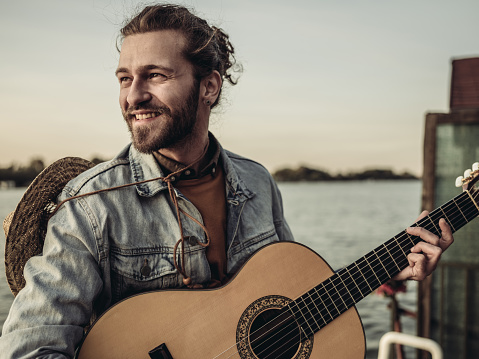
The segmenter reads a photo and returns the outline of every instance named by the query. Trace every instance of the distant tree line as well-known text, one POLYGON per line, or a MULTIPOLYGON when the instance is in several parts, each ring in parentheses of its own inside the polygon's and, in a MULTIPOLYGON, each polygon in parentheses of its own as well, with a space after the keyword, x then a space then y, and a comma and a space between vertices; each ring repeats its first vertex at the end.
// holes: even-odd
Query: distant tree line
MULTIPOLYGON (((281 182, 310 181, 339 181, 362 180, 395 180, 402 179, 413 180, 419 178, 407 172, 400 174, 395 174, 392 170, 378 169, 366 170, 361 172, 344 174, 332 175, 325 171, 302 166, 296 169, 286 168, 278 170, 272 174, 276 181, 281 182)), ((40 158, 33 158, 28 165, 11 165, 5 168, 0 168, 0 182, 4 182, 13 183, 15 187, 25 187, 29 185, 42 170, 46 167, 44 161, 40 158)), ((106 160, 96 157, 91 160, 95 165, 106 160)))
POLYGON ((375 169, 365 170, 361 172, 344 174, 332 175, 325 171, 302 166, 296 169, 287 168, 281 169, 273 173, 274 179, 279 182, 311 181, 340 181, 363 180, 417 180, 418 177, 407 172, 401 174, 397 174, 388 169, 375 169))
MULTIPOLYGON (((27 187, 46 166, 44 160, 40 158, 34 158, 30 160, 29 165, 23 165, 13 164, 9 166, 4 168, 0 168, 0 182, 11 183, 16 187, 27 187)), ((96 164, 100 163, 106 160, 96 157, 90 161, 96 164)))

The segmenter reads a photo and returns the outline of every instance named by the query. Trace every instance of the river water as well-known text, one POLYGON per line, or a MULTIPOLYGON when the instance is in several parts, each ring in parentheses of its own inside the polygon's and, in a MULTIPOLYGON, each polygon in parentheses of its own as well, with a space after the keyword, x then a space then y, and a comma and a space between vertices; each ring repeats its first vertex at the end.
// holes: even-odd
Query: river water
MULTIPOLYGON (((348 265, 371 250, 397 234, 413 223, 419 212, 421 183, 417 181, 367 181, 355 182, 280 183, 280 187, 283 197, 286 218, 297 241, 306 245, 318 253, 335 269, 348 265)), ((368 347, 367 359, 377 359, 378 342, 381 336, 391 329, 390 312, 387 307, 390 300, 372 293, 356 305, 363 323, 368 347)), ((13 210, 25 189, 14 189, 0 190, 0 217, 1 221, 13 210)), ((3 324, 13 299, 5 278, 3 260, 0 260, 0 327, 3 324)), ((398 298, 401 306, 414 311, 416 303, 416 282, 408 282, 406 293, 399 294, 398 298)), ((405 317, 402 321, 404 333, 415 334, 415 320, 405 317)), ((0 236, 0 253, 3 259, 5 238, 2 230, 0 236)))

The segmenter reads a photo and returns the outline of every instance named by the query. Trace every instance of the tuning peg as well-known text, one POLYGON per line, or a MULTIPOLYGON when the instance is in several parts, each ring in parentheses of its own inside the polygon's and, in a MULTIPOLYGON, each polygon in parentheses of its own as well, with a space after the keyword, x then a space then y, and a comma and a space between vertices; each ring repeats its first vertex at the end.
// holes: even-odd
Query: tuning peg
POLYGON ((463 183, 463 178, 464 177, 460 176, 456 178, 455 185, 457 187, 462 187, 463 183))
POLYGON ((466 178, 470 177, 472 172, 471 169, 467 169, 464 173, 464 178, 466 178))
POLYGON ((472 166, 472 171, 474 172, 479 170, 479 162, 475 162, 472 166))

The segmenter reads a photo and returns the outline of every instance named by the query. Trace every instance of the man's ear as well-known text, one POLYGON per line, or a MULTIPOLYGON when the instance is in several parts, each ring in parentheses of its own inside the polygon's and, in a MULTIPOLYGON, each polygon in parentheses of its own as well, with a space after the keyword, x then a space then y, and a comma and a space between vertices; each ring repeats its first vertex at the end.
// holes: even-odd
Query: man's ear
POLYGON ((208 106, 210 106, 214 104, 219 96, 221 90, 222 84, 222 80, 221 76, 218 71, 214 70, 210 75, 206 76, 201 80, 200 91, 200 95, 202 102, 208 106))

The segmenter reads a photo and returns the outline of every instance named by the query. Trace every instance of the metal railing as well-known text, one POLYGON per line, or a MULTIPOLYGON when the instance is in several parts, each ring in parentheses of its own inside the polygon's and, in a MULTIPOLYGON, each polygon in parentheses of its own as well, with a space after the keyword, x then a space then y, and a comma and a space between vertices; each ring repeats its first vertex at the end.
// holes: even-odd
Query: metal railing
POLYGON ((388 359, 390 354, 391 344, 398 344, 410 346, 419 349, 428 351, 432 354, 432 359, 443 359, 443 353, 441 348, 438 343, 432 340, 427 338, 423 338, 415 336, 408 334, 396 332, 388 332, 381 337, 379 344, 378 359, 388 359))

